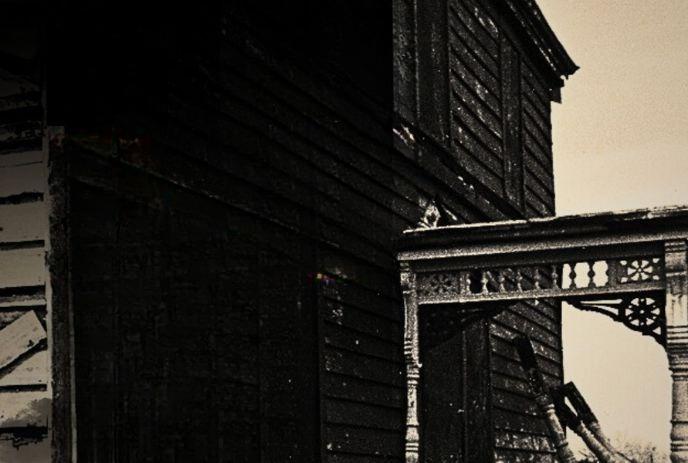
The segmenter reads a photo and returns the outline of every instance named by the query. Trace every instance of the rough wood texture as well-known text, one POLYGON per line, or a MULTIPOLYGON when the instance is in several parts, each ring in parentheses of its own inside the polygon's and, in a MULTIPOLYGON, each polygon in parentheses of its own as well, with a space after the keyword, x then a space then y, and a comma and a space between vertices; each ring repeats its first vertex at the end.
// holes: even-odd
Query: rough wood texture
MULTIPOLYGON (((539 64, 540 45, 506 30, 516 29, 494 2, 415 0, 379 3, 363 1, 299 2, 213 6, 130 11, 114 3, 92 12, 67 3, 51 29, 49 124, 66 127, 64 142, 56 152, 52 233, 60 241, 51 256, 55 327, 62 333, 53 356, 56 384, 61 394, 54 416, 68 431, 55 434, 56 457, 68 457, 75 430, 78 458, 96 463, 110 461, 400 461, 404 458, 405 404, 411 396, 404 375, 404 320, 395 258, 396 238, 418 221, 431 198, 439 197, 446 212, 462 223, 551 214, 552 186, 548 131, 549 92, 556 84, 539 64), (518 96, 529 94, 519 73, 531 65, 542 95, 527 104, 518 96), (533 160, 521 153, 527 108, 535 138, 533 160), (503 67, 500 40, 507 34, 514 48, 513 64, 503 67), (70 389, 69 369, 73 360, 75 389, 70 389), (509 102, 503 102, 506 75, 509 102)), ((560 377, 559 322, 554 307, 522 307, 493 322, 483 318, 468 325, 447 351, 437 350, 433 361, 447 366, 448 355, 460 355, 465 368, 445 386, 460 397, 466 418, 453 422, 463 437, 451 445, 470 461, 490 461, 505 413, 493 405, 492 392, 518 393, 518 379, 501 374, 514 363, 498 339, 503 332, 543 332, 537 337, 555 380, 560 377)), ((502 438, 500 450, 528 455, 522 440, 502 438)), ((533 419, 519 420, 535 435, 533 419)))
POLYGON ((51 403, 49 346, 52 341, 50 303, 45 299, 48 278, 46 260, 48 228, 48 214, 44 199, 46 195, 47 171, 44 143, 44 112, 43 89, 36 51, 38 18, 31 18, 28 23, 21 21, 12 7, 3 14, 2 26, 7 21, 13 22, 14 32, 22 36, 22 42, 4 41, 0 77, 0 334, 3 356, 0 374, 0 432, 19 448, 13 451, 2 449, 0 459, 11 461, 24 461, 49 462, 50 456, 48 425, 52 419, 51 403))
MULTIPOLYGON (((425 136, 448 150, 445 165, 455 166, 456 175, 510 218, 550 216, 554 211, 551 150, 550 105, 561 85, 560 75, 573 73, 575 67, 549 30, 536 7, 529 3, 480 2, 472 0, 454 0, 449 2, 415 1, 416 17, 409 13, 410 6, 398 9, 407 15, 396 18, 400 23, 413 25, 413 31, 397 41, 395 51, 409 61, 401 64, 397 88, 407 90, 394 95, 403 102, 395 102, 396 107, 405 109, 408 126, 402 124, 399 147, 413 151, 425 136), (442 96, 444 92, 449 99, 448 107, 442 96)), ((461 355, 461 360, 470 364, 472 386, 465 389, 473 407, 466 407, 462 431, 445 440, 434 435, 439 429, 452 429, 456 420, 442 414, 444 409, 421 404, 424 411, 423 424, 433 436, 419 436, 429 447, 428 459, 456 456, 462 452, 471 461, 488 461, 494 458, 551 458, 553 450, 540 448, 534 441, 522 440, 519 447, 509 447, 511 441, 501 441, 497 455, 493 430, 503 432, 497 423, 518 422, 518 429, 525 433, 537 433, 540 417, 526 412, 530 400, 523 384, 517 382, 519 367, 508 341, 515 335, 530 333, 539 341, 553 385, 562 380, 560 319, 557 305, 544 303, 536 307, 521 304, 510 307, 481 325, 486 331, 482 334, 477 327, 466 327, 482 340, 461 355), (522 401, 492 405, 499 394, 520 391, 526 394, 522 401), (490 366, 486 378, 475 372, 480 364, 490 366), (479 433, 473 423, 484 427, 479 433), (530 449, 523 442, 532 442, 530 449)), ((453 381, 439 378, 444 372, 427 373, 427 385, 421 369, 420 388, 427 401, 453 381)), ((434 347, 423 353, 432 364, 451 363, 452 355, 449 350, 438 357, 434 347)), ((468 374, 456 366, 458 378, 468 374)))

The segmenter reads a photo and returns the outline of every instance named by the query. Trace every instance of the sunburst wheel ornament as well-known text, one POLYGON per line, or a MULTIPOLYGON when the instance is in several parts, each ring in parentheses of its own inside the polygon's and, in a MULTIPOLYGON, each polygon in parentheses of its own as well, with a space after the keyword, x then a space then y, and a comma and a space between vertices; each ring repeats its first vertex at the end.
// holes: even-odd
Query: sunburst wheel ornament
POLYGON ((631 300, 627 307, 626 322, 637 327, 649 327, 657 324, 657 319, 661 314, 661 310, 657 303, 653 298, 643 297, 639 297, 631 300))
POLYGON ((638 259, 630 261, 622 260, 619 262, 625 270, 626 274, 620 277, 620 283, 635 282, 643 282, 651 280, 659 280, 659 276, 657 270, 657 265, 660 259, 654 258, 650 260, 646 259, 638 259))
POLYGON ((429 281, 432 293, 441 294, 448 293, 454 289, 454 284, 453 280, 450 275, 444 274, 438 274, 435 279, 429 281))
POLYGON ((454 294, 458 294, 458 281, 455 275, 448 273, 434 273, 427 275, 422 275, 419 279, 419 294, 426 296, 438 296, 454 294))

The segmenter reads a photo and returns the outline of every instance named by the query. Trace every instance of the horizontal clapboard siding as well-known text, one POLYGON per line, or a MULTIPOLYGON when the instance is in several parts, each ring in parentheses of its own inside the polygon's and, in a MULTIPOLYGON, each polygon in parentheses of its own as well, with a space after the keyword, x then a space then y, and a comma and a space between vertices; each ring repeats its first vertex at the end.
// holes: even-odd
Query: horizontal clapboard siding
POLYGON ((527 207, 532 215, 552 215, 554 211, 554 196, 550 110, 551 103, 544 86, 527 62, 523 60, 521 68, 522 133, 522 138, 524 162, 524 179, 527 201, 527 207))
POLYGON ((504 217, 499 208, 484 199, 446 164, 445 154, 431 146, 416 160, 393 150, 388 108, 364 96, 358 87, 340 82, 325 68, 316 71, 293 64, 238 26, 223 41, 218 54, 195 53, 175 63, 162 100, 143 98, 136 111, 120 120, 119 150, 114 157, 108 133, 67 132, 71 171, 74 297, 77 337, 77 384, 77 415, 91 417, 79 422, 80 454, 106 461, 116 452, 136 461, 168 452, 180 459, 212 459, 220 441, 232 449, 237 461, 307 461, 319 430, 307 431, 317 410, 323 461, 402 461, 404 428, 404 367, 401 349, 403 320, 399 296, 395 241, 402 231, 417 222, 427 201, 437 195, 463 223, 504 217), (336 282, 337 294, 326 292, 310 303, 305 288, 324 277, 336 282), (304 353, 316 339, 306 331, 307 314, 318 315, 319 362, 304 353), (208 390, 206 402, 199 405, 180 394, 195 379, 208 390), (96 411, 90 397, 116 383, 117 387, 96 411), (113 394, 130 397, 139 388, 146 392, 118 407, 113 394), (319 391, 307 390, 315 384, 308 374, 318 372, 319 391), (189 424, 176 420, 179 414, 191 416, 189 424), (192 448, 202 453, 192 456, 183 453, 192 448), (277 262, 284 267, 266 275, 277 262), (124 348, 115 339, 128 339, 124 348), (271 287, 278 280, 286 287, 271 287))
POLYGON ((528 49, 524 47, 511 27, 496 23, 502 17, 494 5, 467 0, 454 0, 447 5, 447 47, 452 149, 458 161, 471 177, 500 197, 505 198, 526 216, 541 216, 554 214, 550 111, 551 91, 532 65, 528 49))
POLYGON ((560 320, 558 310, 546 301, 540 301, 537 305, 530 303, 517 304, 503 311, 495 317, 490 328, 490 342, 492 354, 492 367, 493 403, 495 418, 496 457, 498 461, 553 461, 555 451, 543 442, 547 439, 546 428, 542 417, 535 403, 533 391, 520 364, 520 359, 512 344, 514 337, 526 334, 531 337, 538 361, 538 365, 547 383, 553 386, 561 383, 563 379, 560 320))
POLYGON ((8 197, 17 196, 26 193, 43 193, 45 186, 45 180, 44 165, 41 163, 31 163, 4 167, 0 167, 0 197, 4 198, 4 202, 8 202, 8 197))
MULTIPOLYGON (((380 95, 391 94, 391 87, 369 88, 336 63, 310 62, 230 16, 197 34, 185 34, 163 51, 153 46, 165 82, 147 87, 151 70, 136 51, 152 40, 126 22, 116 27, 131 33, 132 42, 114 48, 132 51, 125 92, 104 77, 94 94, 82 93, 77 81, 70 108, 91 107, 78 99, 126 100, 130 94, 137 97, 93 116, 104 125, 68 124, 66 145, 70 160, 71 225, 76 343, 77 410, 80 458, 92 461, 166 459, 182 461, 213 461, 229 453, 235 461, 311 461, 314 454, 324 462, 403 461, 405 386, 402 340, 403 319, 398 284, 395 241, 402 231, 416 223, 429 199, 437 196, 462 223, 501 219, 515 206, 504 199, 504 125, 500 61, 500 31, 488 11, 477 1, 455 0, 448 5, 447 51, 452 151, 419 140, 418 156, 396 151, 392 144, 391 106, 380 95)), ((515 333, 531 333, 552 382, 560 379, 559 323, 555 308, 537 307, 523 305, 503 312, 490 326, 491 371, 497 399, 495 421, 537 427, 525 382, 509 344, 515 333)), ((546 147, 548 125, 540 94, 525 104, 523 144, 534 154, 523 161, 528 214, 547 215, 552 201, 551 163, 546 147)), ((515 436, 504 423, 497 445, 500 452, 538 452, 538 437, 515 436)), ((109 76, 98 63, 77 61, 69 67, 71 76, 109 76)), ((94 34, 93 40, 112 46, 113 37, 94 34)), ((188 20, 170 16, 173 30, 188 20)), ((31 236, 18 226, 10 230, 15 236, 31 236)), ((341 56, 355 55, 342 47, 341 56)))
POLYGON ((367 295, 344 283, 338 283, 333 287, 331 282, 321 293, 319 299, 322 368, 321 373, 322 415, 328 461, 349 461, 345 458, 394 458, 398 459, 402 457, 403 444, 385 448, 384 441, 399 443, 404 431, 404 399, 405 389, 403 371, 404 366, 398 341, 402 328, 392 303, 381 300, 371 294, 367 295), (381 323, 359 308, 365 306, 366 299, 376 305, 387 303, 394 316, 381 323), (347 295, 356 297, 356 306, 344 304, 347 295), (334 438, 341 438, 343 430, 354 429, 358 435, 345 431, 343 441, 339 442, 334 438), (384 436, 381 442, 375 440, 380 436, 384 436), (361 445, 360 440, 368 445, 361 445))
POLYGON ((28 248, 10 249, 0 250, 0 271, 2 275, 2 280, 0 283, 0 287, 5 288, 40 286, 45 285, 45 252, 41 241, 39 247, 32 246, 28 248))
POLYGON ((44 203, 40 201, 16 204, 0 204, 0 243, 13 243, 44 240, 47 228, 47 219, 44 208, 44 203))
MULTIPOLYGON (((492 327, 492 349, 496 359, 500 359, 493 367, 493 381, 495 392, 496 461, 511 461, 556 462, 555 453, 547 441, 546 427, 534 403, 533 393, 518 363, 518 358, 509 342, 516 335, 527 334, 532 338, 540 368, 547 383, 553 386, 563 382, 560 304, 541 301, 538 305, 532 303, 520 304, 507 310, 497 317, 492 327)), ((543 84, 532 69, 527 59, 523 58, 520 65, 521 109, 521 143, 522 147, 524 194, 527 214, 533 216, 553 215, 554 211, 554 195, 550 114, 550 99, 543 84)))
POLYGON ((504 157, 503 126, 499 42, 499 32, 485 9, 469 0, 454 0, 448 4, 449 75, 450 85, 450 110, 452 114, 452 146, 459 163, 474 177, 478 179, 500 197, 503 193, 504 169, 504 157))
MULTIPOLYGON (((289 349, 267 344, 262 351, 256 340, 277 328, 266 325, 259 331, 260 309, 251 301, 257 278, 275 279, 266 273, 247 272, 257 251, 244 243, 220 236, 209 221, 186 209, 176 209, 174 216, 140 201, 124 198, 116 191, 75 182, 72 187, 72 210, 75 217, 90 217, 82 226, 79 218, 74 224, 74 298, 77 359, 76 368, 77 383, 86 393, 77 395, 77 411, 81 411, 88 426, 81 430, 79 452, 93 452, 98 460, 109 458, 116 447, 115 441, 104 444, 100 435, 118 430, 129 445, 118 449, 134 462, 150 452, 158 456, 174 446, 183 428, 203 447, 217 448, 217 434, 221 428, 226 452, 239 456, 238 461, 252 461, 258 457, 260 447, 258 414, 262 382, 264 388, 271 387, 258 366, 265 355, 285 360, 289 349), (96 414, 90 398, 94 394, 100 396, 96 414), (117 404, 116 395, 129 397, 127 404, 117 404), (146 432, 163 428, 168 430, 155 436, 146 432), (231 283, 234 289, 230 294, 220 288, 231 283), (142 426, 138 420, 145 416, 151 427, 142 426), (125 379, 113 390, 116 376, 125 379), (121 419, 122 429, 112 424, 121 419), (121 348, 118 339, 126 339, 121 348)), ((190 450, 177 449, 178 457, 194 459, 190 450)), ((270 422, 274 422, 280 403, 271 407, 270 422)), ((266 294, 277 289, 264 287, 262 292, 266 294)))
MULTIPOLYGON (((454 149, 462 166, 485 186, 501 197, 509 197, 526 216, 545 216, 554 214, 554 193, 550 113, 551 93, 531 64, 528 52, 510 26, 495 23, 499 16, 493 5, 469 0, 454 0, 448 6, 448 37, 454 149), (519 190, 524 194, 522 203, 518 200, 519 190)), ((512 343, 516 336, 529 335, 533 341, 540 367, 548 384, 555 385, 563 381, 561 338, 561 322, 558 304, 541 301, 515 304, 501 311, 489 323, 490 372, 494 451, 495 461, 554 461, 554 451, 546 441, 546 428, 534 401, 532 392, 512 343)))

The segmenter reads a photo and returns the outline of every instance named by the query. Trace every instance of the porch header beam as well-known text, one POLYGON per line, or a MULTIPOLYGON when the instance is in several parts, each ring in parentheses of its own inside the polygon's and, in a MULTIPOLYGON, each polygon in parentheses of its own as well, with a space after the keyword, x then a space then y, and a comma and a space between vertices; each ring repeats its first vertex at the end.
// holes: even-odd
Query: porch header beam
MULTIPOLYGON (((609 212, 508 221, 454 225, 431 228, 423 227, 405 231, 400 241, 401 256, 407 255, 403 252, 455 247, 463 249, 471 245, 485 244, 494 246, 500 243, 528 242, 539 248, 546 248, 548 243, 556 243, 563 238, 576 238, 584 243, 596 239, 617 242, 633 237, 641 241, 670 240, 688 235, 688 206, 667 207, 616 212, 609 212)), ((417 252, 407 256, 420 257, 417 252)))

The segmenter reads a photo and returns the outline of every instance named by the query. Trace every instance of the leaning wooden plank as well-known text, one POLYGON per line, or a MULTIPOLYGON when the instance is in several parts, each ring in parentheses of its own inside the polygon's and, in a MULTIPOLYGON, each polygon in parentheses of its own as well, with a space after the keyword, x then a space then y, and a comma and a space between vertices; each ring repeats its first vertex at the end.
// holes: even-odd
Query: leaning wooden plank
POLYGON ((24 315, 29 311, 34 310, 36 315, 42 322, 45 319, 46 307, 36 306, 26 306, 24 307, 18 306, 10 308, 0 308, 0 331, 14 322, 24 315))
POLYGON ((45 284, 45 250, 41 247, 39 248, 14 249, 0 250, 0 288, 21 287, 37 286, 45 284))
POLYGON ((43 385, 47 384, 48 376, 48 353, 46 349, 35 353, 25 360, 19 363, 5 374, 0 373, 0 387, 4 388, 13 387, 30 386, 43 385))
POLYGON ((40 240, 44 239, 47 229, 47 215, 45 204, 41 201, 25 203, 0 205, 0 243, 5 243, 27 241, 40 240))
POLYGON ((46 331, 40 323, 35 313, 31 311, 25 314, 9 325, 0 331, 0 372, 9 365, 32 349, 40 342, 46 338, 46 331))
POLYGON ((561 388, 552 390, 557 416, 562 425, 567 427, 574 431, 581 439, 601 463, 631 463, 624 457, 615 453, 615 450, 606 447, 586 426, 580 418, 570 408, 566 402, 561 388))
POLYGON ((600 423, 588 404, 573 382, 569 382, 561 388, 564 396, 568 399, 575 410, 578 416, 585 426, 601 444, 615 456, 623 462, 631 461, 627 457, 616 450, 601 428, 600 423))
POLYGON ((23 193, 28 193, 43 192, 45 188, 45 167, 43 163, 38 163, 20 166, 0 168, 0 198, 14 196, 23 193))
POLYGON ((32 391, 30 392, 4 392, 0 393, 0 435, 6 428, 18 428, 28 426, 38 426, 43 427, 47 426, 51 405, 51 401, 47 391, 32 391))

